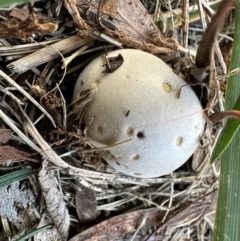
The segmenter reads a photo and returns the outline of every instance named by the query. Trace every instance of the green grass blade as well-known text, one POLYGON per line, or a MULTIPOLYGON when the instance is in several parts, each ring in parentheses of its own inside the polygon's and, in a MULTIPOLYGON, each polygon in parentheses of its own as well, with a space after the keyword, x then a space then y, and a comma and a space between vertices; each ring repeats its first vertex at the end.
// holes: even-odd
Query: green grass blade
POLYGON ((32 237, 42 231, 48 228, 50 228, 53 226, 49 225, 45 225, 45 226, 38 228, 32 231, 17 239, 16 241, 24 241, 32 237))
POLYGON ((0 189, 12 184, 12 183, 16 181, 20 181, 37 173, 38 172, 31 169, 23 169, 21 170, 16 171, 3 175, 4 176, 0 176, 0 189))
POLYGON ((25 2, 28 0, 23 0, 19 2, 20 1, 14 0, 1 0, 0 2, 0 6, 3 7, 8 7, 14 4, 15 3, 19 3, 17 4, 25 2))
MULTIPOLYGON (((216 216, 213 241, 232 241, 239 240, 240 234, 240 165, 240 154, 239 150, 240 144, 240 129, 238 129, 236 133, 231 142, 224 152, 221 157, 221 168, 218 199, 216 216)), ((235 18, 235 30, 231 64, 230 65, 231 70, 236 68, 240 66, 240 0, 236 1, 235 18)), ((234 104, 240 95, 240 75, 236 75, 228 78, 226 97, 225 108, 228 110, 233 108, 234 104)))
MULTIPOLYGON (((218 139, 211 156, 210 162, 212 163, 219 157, 220 157, 225 150, 228 146, 236 133, 240 125, 240 121, 236 119, 229 119, 226 123, 218 139)), ((235 110, 240 110, 240 96, 239 96, 237 101, 233 108, 235 110)))

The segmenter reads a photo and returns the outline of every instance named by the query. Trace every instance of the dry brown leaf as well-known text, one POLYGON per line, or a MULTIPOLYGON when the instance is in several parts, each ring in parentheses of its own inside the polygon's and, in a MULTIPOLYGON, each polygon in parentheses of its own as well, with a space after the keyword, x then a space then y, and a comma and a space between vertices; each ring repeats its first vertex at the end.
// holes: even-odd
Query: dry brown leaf
POLYGON ((37 33, 51 33, 57 30, 58 27, 59 26, 51 22, 43 22, 43 19, 39 17, 39 16, 33 13, 33 14, 29 15, 27 19, 24 21, 19 21, 13 18, 8 20, 0 21, 0 37, 14 37, 22 39, 25 39, 31 36, 32 34, 37 33))
POLYGON ((138 228, 144 218, 147 217, 143 226, 152 226, 159 225, 164 215, 164 211, 162 211, 157 208, 153 208, 149 209, 141 210, 125 214, 120 215, 109 219, 94 226, 70 239, 69 241, 111 241, 118 238, 125 236, 127 234, 132 232, 138 228))
POLYGON ((57 187, 53 176, 52 173, 47 170, 47 166, 48 162, 44 161, 42 165, 42 169, 39 173, 39 179, 42 190, 44 195, 47 208, 58 232, 58 240, 62 241, 67 240, 70 224, 70 217, 65 203, 63 199, 62 194, 57 187))
POLYGON ((13 8, 10 13, 9 16, 13 17, 22 21, 25 21, 29 16, 29 10, 26 8, 13 8))
POLYGON ((78 182, 78 186, 82 187, 81 188, 81 191, 76 191, 76 209, 80 223, 81 224, 91 224, 96 220, 97 214, 97 204, 95 191, 87 187, 86 187, 78 182))
POLYGON ((8 146, 0 146, 0 163, 2 164, 8 161, 8 160, 12 160, 14 162, 26 161, 24 160, 35 162, 40 162, 36 159, 28 157, 32 154, 26 153, 28 152, 21 151, 15 148, 16 147, 8 146))
POLYGON ((9 141, 11 134, 11 129, 0 129, 0 144, 2 144, 3 142, 3 144, 9 141))
POLYGON ((94 0, 90 1, 86 0, 65 0, 65 5, 77 26, 81 30, 80 34, 86 34, 87 30, 92 35, 94 31, 97 31, 105 34, 119 41, 123 44, 131 47, 141 49, 156 54, 171 54, 175 53, 178 47, 178 43, 172 39, 165 39, 160 32, 154 23, 151 17, 146 10, 138 0, 125 0, 111 1, 94 0), (79 14, 80 11, 81 17, 79 14))

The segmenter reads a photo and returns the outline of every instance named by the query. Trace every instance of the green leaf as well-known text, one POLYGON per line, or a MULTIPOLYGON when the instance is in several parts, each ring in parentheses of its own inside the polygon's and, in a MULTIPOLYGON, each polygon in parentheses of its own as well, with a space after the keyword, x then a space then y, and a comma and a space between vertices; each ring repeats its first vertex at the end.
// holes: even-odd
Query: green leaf
POLYGON ((12 183, 16 181, 20 181, 27 178, 28 177, 37 173, 38 172, 31 169, 23 169, 21 170, 16 171, 3 175, 4 176, 0 176, 0 189, 12 184, 12 183))
MULTIPOLYGON (((1 0, 0 2, 0 6, 3 7, 8 7, 14 4, 14 3, 18 3, 19 5, 19 1, 15 0, 1 0)), ((26 0, 22 0, 21 2, 20 0, 20 4, 22 2, 26 2, 26 0)))
POLYGON ((45 226, 38 228, 32 231, 17 239, 16 241, 23 241, 32 237, 42 231, 48 228, 50 228, 53 226, 49 225, 45 225, 45 226))
MULTIPOLYGON (((240 129, 238 129, 231 142, 224 152, 221 157, 221 169, 219 183, 219 188, 217 208, 214 231, 213 241, 232 241, 239 240, 240 234, 240 163, 240 153, 239 149, 240 143, 240 129)), ((231 63, 230 66, 230 70, 234 69, 240 66, 240 0, 236 1, 235 16, 235 29, 231 63)), ((227 84, 227 86, 225 108, 227 110, 231 110, 238 99, 240 95, 240 75, 236 75, 229 78, 227 84)))
MULTIPOLYGON (((212 163, 219 157, 220 157, 225 150, 228 146, 236 133, 240 125, 240 121, 236 119, 231 119, 227 121, 218 139, 211 156, 210 163, 212 163)), ((237 101, 233 108, 235 110, 240 110, 240 96, 239 96, 237 101)))

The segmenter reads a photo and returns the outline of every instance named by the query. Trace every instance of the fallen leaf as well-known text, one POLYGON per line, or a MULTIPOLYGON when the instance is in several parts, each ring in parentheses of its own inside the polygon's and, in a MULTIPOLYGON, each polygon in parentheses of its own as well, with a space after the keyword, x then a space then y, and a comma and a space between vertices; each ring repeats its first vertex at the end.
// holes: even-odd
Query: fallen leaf
POLYGON ((21 151, 14 147, 7 145, 5 146, 0 146, 0 163, 2 164, 10 160, 12 160, 14 162, 27 161, 38 162, 40 161, 34 158, 31 158, 28 156, 32 155, 24 151, 21 151))
POLYGON ((45 160, 42 164, 42 168, 40 172, 39 173, 39 179, 42 190, 45 200, 47 208, 48 211, 54 223, 58 233, 58 239, 62 241, 67 240, 70 224, 70 217, 64 200, 63 199, 62 194, 57 187, 55 182, 54 177, 51 172, 47 170, 47 166, 48 162, 45 160))
POLYGON ((178 43, 173 39, 169 38, 165 39, 140 1, 136 0, 125 0, 111 1, 94 0, 90 1, 86 0, 65 0, 65 6, 72 16, 75 23, 80 30, 80 35, 89 34, 95 38, 94 31, 97 31, 119 41, 124 45, 143 50, 156 54, 174 54, 178 47, 178 43), (113 9, 109 10, 112 4, 113 9))
POLYGON ((91 224, 96 220, 97 214, 97 204, 95 191, 87 187, 86 187, 78 182, 78 186, 82 187, 81 188, 81 191, 76 191, 76 196, 75 194, 76 202, 76 209, 78 216, 80 224, 91 224))

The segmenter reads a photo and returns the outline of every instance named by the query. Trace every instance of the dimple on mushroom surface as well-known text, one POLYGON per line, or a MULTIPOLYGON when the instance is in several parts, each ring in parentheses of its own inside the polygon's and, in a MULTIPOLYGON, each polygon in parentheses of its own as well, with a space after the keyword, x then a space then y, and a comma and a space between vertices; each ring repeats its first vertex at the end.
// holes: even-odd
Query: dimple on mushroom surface
POLYGON ((108 57, 113 57, 121 54, 124 60, 123 64, 112 73, 104 73, 106 63, 103 56, 98 57, 87 66, 80 75, 74 89, 74 99, 79 98, 80 93, 90 88, 94 90, 91 101, 86 105, 86 109, 84 113, 84 118, 86 125, 92 123, 88 126, 86 138, 97 147, 112 146, 101 152, 102 157, 115 169, 125 174, 137 177, 146 178, 161 176, 167 174, 181 166, 193 153, 199 143, 199 138, 203 131, 204 125, 204 118, 202 112, 202 107, 194 91, 188 86, 182 88, 180 98, 178 98, 178 92, 181 86, 186 85, 185 81, 173 72, 171 68, 158 58, 150 54, 137 50, 126 49, 112 51, 108 53, 108 57))

